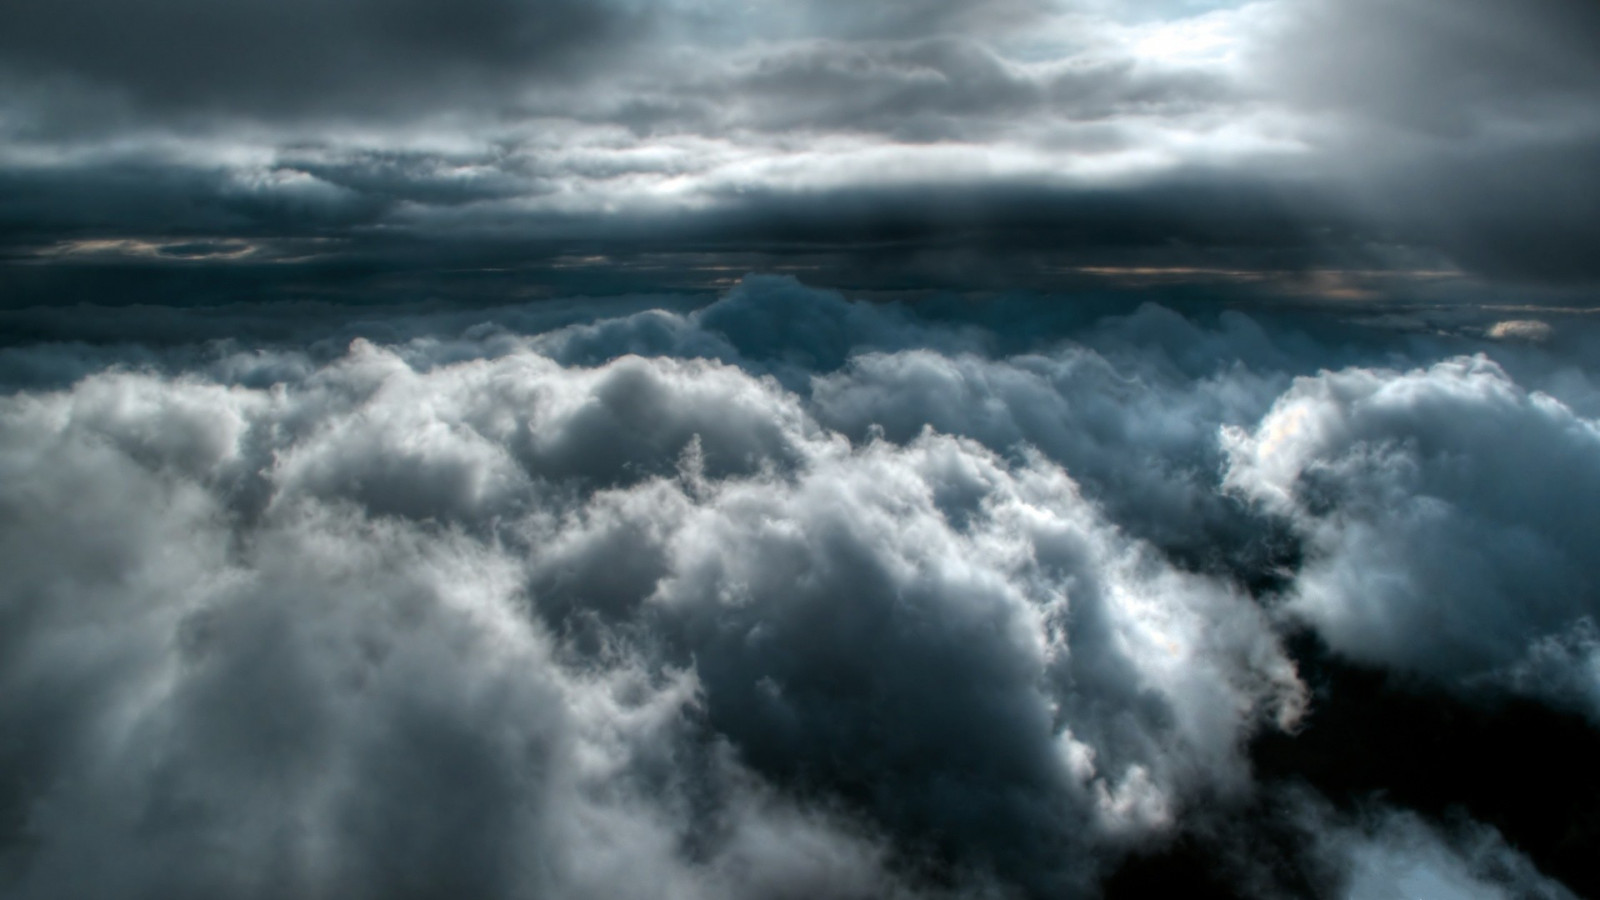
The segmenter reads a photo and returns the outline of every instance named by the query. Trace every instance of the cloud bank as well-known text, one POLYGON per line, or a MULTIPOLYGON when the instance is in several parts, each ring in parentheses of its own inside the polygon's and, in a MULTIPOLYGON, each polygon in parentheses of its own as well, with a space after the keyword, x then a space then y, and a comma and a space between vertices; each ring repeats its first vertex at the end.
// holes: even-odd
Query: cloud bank
POLYGON ((1554 832, 1593 834, 1577 816, 1530 821, 1515 802, 1446 776, 1383 800, 1362 788, 1366 763, 1341 741, 1413 701, 1478 724, 1483 754, 1524 734, 1564 735, 1546 766, 1581 806, 1600 791, 1581 761, 1596 737, 1595 579, 1584 545, 1600 480, 1592 372, 1559 341, 1505 344, 1487 335, 1495 319, 1422 338, 1314 317, 1185 316, 1156 306, 1102 316, 1041 302, 906 306, 857 303, 783 279, 750 278, 717 302, 355 318, 304 326, 321 339, 228 321, 232 341, 206 343, 203 310, 164 343, 34 343, 2 350, 5 372, 32 372, 0 400, 0 722, 0 890, 9 896, 840 897, 1134 895, 1207 859, 1192 888, 1237 896, 1378 896, 1396 884, 1461 897, 1582 894, 1594 881, 1554 832))
POLYGON ((642 265, 647 289, 727 287, 728 270, 827 271, 826 283, 867 289, 1060 285, 1063 279, 1125 287, 1151 278, 1322 298, 1458 296, 1466 289, 1537 292, 1592 306, 1597 183, 1600 20, 1583 0, 1525 4, 1292 0, 1105 3, 1098 0, 939 0, 873 6, 814 0, 758 9, 721 0, 562 2, 472 0, 443 13, 424 3, 117 3, 27 1, 0 15, 0 253, 14 305, 98 300, 108 280, 146 301, 274 298, 398 289, 429 297, 481 283, 539 284, 558 296, 577 261, 606 257, 605 276, 642 265))

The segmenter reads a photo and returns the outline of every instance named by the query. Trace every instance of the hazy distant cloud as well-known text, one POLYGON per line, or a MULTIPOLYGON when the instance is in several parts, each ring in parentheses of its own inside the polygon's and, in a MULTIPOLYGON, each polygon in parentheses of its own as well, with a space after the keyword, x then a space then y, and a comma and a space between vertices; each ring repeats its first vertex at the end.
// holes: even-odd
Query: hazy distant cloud
POLYGON ((1487 332, 1488 337, 1498 340, 1518 340, 1536 342, 1549 340, 1553 333, 1553 329, 1548 323, 1533 319, 1516 319, 1497 322, 1487 332))
POLYGON ((1581 0, 1539 0, 1513 8, 1485 0, 1442 4, 1419 0, 1397 2, 1311 0, 1285 7, 1279 30, 1259 51, 1270 58, 1271 89, 1288 93, 1298 101, 1314 104, 1307 112, 1326 111, 1381 122, 1394 128, 1460 139, 1480 138, 1504 122, 1521 122, 1556 132, 1569 127, 1593 127, 1596 123, 1590 104, 1600 84, 1600 11, 1581 0))
POLYGON ((1600 9, 1581 0, 1549 0, 1509 7, 1497 3, 1359 2, 1309 2, 1292 8, 1258 48, 1261 82, 1303 120, 1310 141, 1327 150, 1326 171, 1346 184, 1354 201, 1404 240, 1436 246, 1462 263, 1499 278, 1592 282, 1597 275, 1592 255, 1578 250, 1600 238, 1592 197, 1600 178, 1600 119, 1594 98, 1600 97, 1600 9))

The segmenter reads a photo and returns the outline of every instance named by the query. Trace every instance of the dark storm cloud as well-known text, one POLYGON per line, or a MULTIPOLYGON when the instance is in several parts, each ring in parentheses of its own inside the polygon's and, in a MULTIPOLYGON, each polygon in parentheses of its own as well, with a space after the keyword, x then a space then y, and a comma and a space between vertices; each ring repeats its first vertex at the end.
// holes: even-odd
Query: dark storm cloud
MULTIPOLYGON (((247 178, 221 167, 175 166, 155 158, 102 164, 4 173, 0 179, 7 200, 0 202, 0 236, 9 241, 39 242, 79 236, 147 238, 205 236, 229 237, 264 233, 307 238, 372 223, 396 201, 392 189, 356 191, 293 168, 277 167, 247 178)), ((375 181, 382 176, 381 163, 373 177, 375 181)))
POLYGON ((153 109, 294 116, 325 111, 396 111, 411 103, 514 89, 526 79, 565 76, 596 65, 609 48, 635 34, 644 16, 617 5, 561 0, 472 0, 447 6, 425 2, 253 2, 219 4, 193 0, 139 4, 74 0, 60 4, 23 0, 0 13, 0 60, 21 80, 75 79, 153 109))
MULTIPOLYGON (((1023 180, 984 184, 911 183, 902 187, 860 187, 794 191, 755 187, 725 191, 716 207, 704 212, 670 209, 623 216, 496 209, 489 200, 526 198, 560 173, 530 173, 479 159, 452 161, 417 155, 341 154, 326 158, 304 155, 245 176, 226 171, 135 163, 8 174, 0 215, 12 240, 85 234, 97 237, 194 234, 299 236, 338 235, 355 226, 382 224, 421 237, 450 238, 434 232, 452 224, 469 228, 489 245, 513 237, 547 241, 556 236, 662 249, 685 249, 698 243, 732 250, 763 247, 865 246, 957 242, 975 249, 1058 249, 1067 255, 1111 248, 1280 250, 1310 258, 1320 233, 1333 243, 1354 227, 1327 199, 1292 183, 1269 184, 1202 170, 1148 184, 1115 188, 1038 187, 1023 180), (162 213, 160 231, 149 230, 152 211, 162 213), (413 203, 401 219, 395 207, 413 203), (479 210, 451 209, 481 203, 479 210)), ((1171 263, 1197 262, 1174 255, 1171 263)))
POLYGON ((334 154, 327 158, 313 152, 286 155, 280 162, 284 169, 302 173, 324 182, 376 200, 446 207, 537 194, 541 186, 535 173, 530 173, 491 155, 470 154, 455 158, 430 153, 373 151, 355 154, 334 154))
POLYGON ((582 176, 521 160, 472 155, 450 160, 418 154, 303 153, 249 174, 130 163, 13 175, 0 211, 14 306, 48 303, 210 302, 345 292, 363 285, 390 297, 458 296, 482 284, 503 291, 544 283, 592 293, 701 287, 729 266, 807 270, 840 285, 879 288, 1046 288, 1064 281, 1118 283, 1120 270, 1161 269, 1279 291, 1316 290, 1306 279, 1319 267, 1366 270, 1435 265, 1435 259, 1410 259, 1370 240, 1353 218, 1320 192, 1291 182, 1264 183, 1206 170, 1125 188, 1041 187, 1021 179, 983 184, 912 183, 905 186, 817 190, 725 189, 707 210, 658 209, 620 215, 524 209, 529 198, 557 196, 582 176), (196 289, 163 301, 161 285, 183 285, 196 289), (189 252, 207 246, 236 248, 232 257, 189 252), (584 257, 603 257, 605 266, 573 266, 584 257), (148 227, 159 210, 160 231, 148 227))
POLYGON ((718 221, 712 219, 706 236, 725 243, 734 234, 747 235, 751 243, 857 246, 869 251, 925 247, 1003 253, 1010 250, 1048 254, 1063 263, 1143 265, 1163 259, 1172 265, 1226 265, 1232 260, 1254 269, 1277 254, 1286 266, 1308 264, 1319 256, 1318 239, 1325 239, 1333 250, 1350 228, 1337 212, 1319 208, 1318 198, 1291 185, 1264 185, 1248 180, 1235 181, 1215 172, 1198 172, 1151 184, 1097 189, 1049 188, 1023 182, 965 187, 934 184, 798 193, 741 192, 718 221))
POLYGON ((1594 200, 1600 179, 1600 106, 1600 11, 1592 3, 1554 0, 1511 6, 1491 2, 1441 3, 1309 3, 1263 46, 1265 82, 1306 116, 1323 119, 1322 140, 1334 156, 1327 165, 1399 239, 1438 247, 1468 267, 1512 280, 1596 282, 1595 255, 1584 249, 1600 241, 1600 210, 1594 200))
POLYGON ((1400 235, 1417 244, 1431 245, 1487 276, 1515 281, 1593 286, 1600 277, 1600 264, 1590 250, 1600 239, 1600 122, 1587 133, 1491 138, 1456 146, 1446 144, 1425 158, 1409 159, 1376 180, 1385 194, 1365 201, 1400 235))
MULTIPOLYGON (((147 9, 27 4, 8 10, 0 50, 9 91, 0 224, 8 257, 33 259, 64 240, 347 239, 349 269, 392 267, 427 282, 472 268, 527 271, 527 259, 641 253, 760 253, 733 266, 816 265, 857 287, 989 287, 1029 272, 1039 287, 1073 267, 1243 273, 1274 285, 1312 270, 1462 272, 1485 283, 1581 291, 1594 283, 1598 122, 1595 16, 1584 5, 1548 1, 1511 11, 1489 4, 1279 2, 1252 6, 1153 6, 1118 15, 1098 6, 932 1, 849 10, 827 2, 756 12, 721 7, 476 3, 448 14, 351 2, 318 9, 162 4, 147 9)), ((15 276, 28 303, 98 289, 71 254, 15 276)), ((1395 284, 1309 283, 1282 292, 1405 295, 1395 284)), ((129 290, 149 296, 167 276, 143 273, 129 290)))

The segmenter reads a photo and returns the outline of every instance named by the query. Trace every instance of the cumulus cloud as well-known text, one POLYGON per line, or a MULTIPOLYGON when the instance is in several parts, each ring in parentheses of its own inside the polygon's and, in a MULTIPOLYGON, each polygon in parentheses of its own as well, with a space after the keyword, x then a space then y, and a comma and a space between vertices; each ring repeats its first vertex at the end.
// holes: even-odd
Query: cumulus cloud
POLYGON ((517 486, 495 482, 494 453, 444 425, 395 457, 409 478, 410 498, 366 505, 388 474, 344 469, 343 493, 305 475, 304 455, 270 459, 299 440, 357 461, 372 453, 359 434, 429 391, 379 391, 397 371, 359 352, 318 384, 262 392, 131 375, 94 378, 69 393, 15 399, 6 405, 6 580, 8 732, 31 737, 6 747, 9 889, 19 896, 206 893, 234 896, 468 892, 485 896, 869 896, 895 892, 879 846, 853 825, 782 799, 746 773, 722 742, 692 737, 703 693, 693 669, 651 665, 632 654, 571 663, 560 638, 529 613, 529 566, 520 555, 446 521, 472 514, 486 493, 515 494, 517 486))
MULTIPOLYGON (((969 436, 1004 451, 1033 446, 1066 466, 1120 525, 1172 552, 1191 551, 1196 559, 1229 552, 1250 553, 1260 530, 1253 522, 1239 535, 1239 511, 1215 488, 1221 459, 1216 435, 1219 425, 1256 421, 1287 382, 1282 376, 1239 369, 1194 376, 1146 345, 1136 353, 1118 353, 1114 328, 1086 338, 1105 342, 1103 346, 1076 343, 994 360, 975 352, 950 354, 929 350, 859 354, 847 369, 815 380, 812 399, 822 420, 857 436, 878 428, 895 440, 906 440, 926 426, 969 436)), ((1170 311, 1146 306, 1121 326, 1147 342, 1166 329, 1177 329, 1176 341, 1199 345, 1209 337, 1170 311)), ((1209 338, 1239 346, 1261 335, 1253 323, 1241 316, 1228 318, 1228 334, 1209 338)))
POLYGON ((1451 782, 1455 767, 1402 797, 1395 825, 1351 817, 1374 769, 1340 741, 1408 701, 1336 666, 1419 673, 1451 689, 1425 706, 1485 718, 1479 759, 1511 730, 1573 745, 1546 761, 1582 802, 1585 722, 1562 711, 1593 708, 1596 647, 1583 544, 1596 427, 1553 396, 1527 390, 1490 360, 1450 354, 1464 345, 1516 351, 1529 378, 1560 385, 1559 342, 1505 345, 1484 340, 1486 325, 1407 344, 1404 353, 1444 360, 1408 370, 1372 364, 1399 352, 1393 332, 1325 325, 1315 333, 1230 311, 1190 318, 1160 307, 1095 312, 1036 302, 871 304, 779 279, 751 278, 717 301, 342 313, 286 329, 243 307, 214 342, 204 312, 175 313, 149 346, 35 344, 0 352, 1 371, 35 372, 0 399, 0 725, 16 739, 0 744, 0 871, 14 896, 207 895, 469 893, 480 896, 1116 896, 1187 870, 1235 895, 1363 892, 1408 877, 1485 894, 1497 878, 1575 877, 1571 854, 1509 799, 1451 782), (1505 835, 1455 830, 1438 815, 1452 798, 1505 835), (1507 692, 1535 698, 1501 729, 1490 700, 1507 692), (1309 626, 1337 655, 1328 659, 1295 643, 1309 626))
POLYGON ((345 355, 262 389, 197 376, 107 371, 55 392, 22 392, 3 401, 7 730, 28 737, 8 747, 9 866, 17 895, 206 892, 248 897, 291 886, 307 895, 461 891, 487 896, 877 896, 916 888, 919 868, 938 864, 971 891, 993 879, 1034 890, 1087 886, 1142 836, 1171 829, 1197 795, 1246 790, 1243 742, 1255 729, 1287 726, 1300 713, 1300 683, 1259 610, 1226 582, 1182 572, 1105 520, 1060 467, 1036 453, 1008 461, 976 442, 926 431, 904 442, 851 441, 819 424, 779 381, 714 362, 626 356, 592 369, 565 365, 527 349, 419 368, 392 351, 360 341, 345 355))
POLYGON ((1600 335, 1593 322, 1600 168, 1600 17, 1582 0, 1255 0, 819 0, 761 5, 711 0, 385 2, 12 0, 0 16, 0 895, 644 897, 1380 896, 1390 888, 1485 896, 1600 892, 1588 855, 1600 830, 1600 578, 1589 536, 1600 531, 1600 335), (846 296, 744 271, 797 272, 846 296))
POLYGON ((1292 520, 1307 540, 1307 561, 1285 608, 1310 623, 1341 653, 1445 679, 1500 678, 1536 653, 1545 665, 1559 654, 1539 650, 1593 625, 1597 577, 1586 541, 1597 525, 1591 500, 1600 490, 1600 428, 1548 395, 1523 390, 1487 357, 1452 359, 1412 371, 1351 369, 1298 379, 1256 428, 1228 432, 1228 485, 1292 520))

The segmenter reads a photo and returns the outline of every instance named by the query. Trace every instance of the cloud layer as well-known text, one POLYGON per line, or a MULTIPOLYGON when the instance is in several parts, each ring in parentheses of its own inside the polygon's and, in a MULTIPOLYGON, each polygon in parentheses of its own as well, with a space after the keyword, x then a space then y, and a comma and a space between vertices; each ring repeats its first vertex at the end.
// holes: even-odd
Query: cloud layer
POLYGON ((0 351, 9 366, 51 355, 74 376, 0 399, 0 709, 3 891, 12 896, 728 896, 1037 896, 1110 891, 1178 867, 1184 847, 1201 846, 1231 893, 1366 896, 1394 877, 1466 897, 1562 891, 1539 870, 1586 881, 1506 807, 1469 800, 1465 825, 1357 803, 1296 750, 1341 715, 1340 666, 1425 678, 1466 710, 1527 696, 1543 729, 1595 708, 1593 578, 1582 550, 1600 456, 1586 379, 1551 343, 1506 345, 1506 367, 1459 352, 1492 345, 1488 324, 1403 351, 1417 366, 1394 369, 1395 333, 1364 331, 1371 348, 1228 312, 1205 323, 1159 308, 1069 320, 1041 304, 955 310, 866 305, 775 279, 751 279, 713 305, 580 316, 506 310, 468 328, 458 318, 383 319, 389 340, 338 337, 337 349, 278 338, 149 348, 119 367, 52 343, 0 351), (1277 773, 1298 764, 1322 798, 1277 773), (1246 849, 1266 842, 1284 849, 1274 865, 1246 849), (1306 628, 1327 650, 1296 644, 1306 628))
POLYGON ((888 4, 869 13, 828 0, 757 10, 719 0, 584 3, 475 0, 443 14, 424 4, 106 3, 13 3, 0 17, 0 261, 21 288, 10 303, 92 299, 96 272, 160 282, 152 291, 189 296, 194 283, 256 298, 329 289, 330 276, 427 294, 468 275, 490 280, 508 268, 559 280, 576 258, 633 259, 707 281, 724 265, 822 267, 851 287, 993 286, 997 278, 1130 284, 1157 270, 1176 280, 1326 297, 1430 294, 1437 285, 1536 289, 1580 297, 1594 284, 1595 196, 1600 23, 1582 0, 1545 0, 1510 11, 1490 2, 1327 3, 1320 0, 1109 4, 1087 0, 960 0, 888 4))

